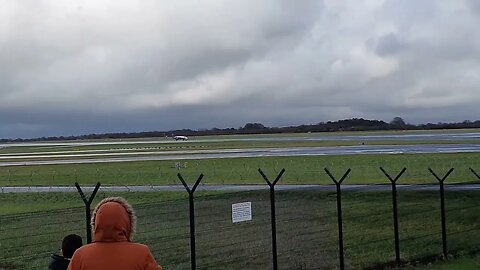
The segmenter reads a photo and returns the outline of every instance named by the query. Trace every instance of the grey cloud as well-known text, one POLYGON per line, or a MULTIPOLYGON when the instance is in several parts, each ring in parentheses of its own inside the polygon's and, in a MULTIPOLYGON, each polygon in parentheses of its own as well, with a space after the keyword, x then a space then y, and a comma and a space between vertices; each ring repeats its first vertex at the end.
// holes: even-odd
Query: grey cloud
POLYGON ((375 49, 375 52, 381 56, 386 56, 394 54, 400 51, 406 47, 406 44, 399 40, 397 36, 393 33, 390 33, 379 37, 378 42, 375 49))
POLYGON ((15 2, 0 0, 3 8, 0 14, 0 77, 0 137, 63 135, 90 133, 241 126, 246 122, 260 121, 267 125, 283 125, 312 123, 349 117, 365 117, 389 120, 398 114, 411 122, 434 121, 460 121, 478 114, 480 71, 478 66, 480 38, 476 36, 478 17, 474 3, 467 1, 356 1, 218 1, 124 1, 102 0, 94 2, 45 1, 15 2))
POLYGON ((467 6, 475 13, 480 13, 480 2, 475 0, 464 0, 467 6))
POLYGON ((441 0, 421 0, 423 1, 411 0, 398 1, 386 0, 382 6, 378 14, 376 15, 399 25, 397 26, 413 29, 420 23, 427 23, 437 16, 442 15, 440 12, 441 7, 445 7, 449 5, 449 1, 441 0))

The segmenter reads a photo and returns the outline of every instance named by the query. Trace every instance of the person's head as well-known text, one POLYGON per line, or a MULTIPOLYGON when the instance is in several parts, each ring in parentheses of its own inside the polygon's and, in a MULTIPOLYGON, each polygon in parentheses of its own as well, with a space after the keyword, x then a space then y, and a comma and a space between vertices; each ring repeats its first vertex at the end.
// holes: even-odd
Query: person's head
POLYGON ((62 242, 62 255, 66 258, 71 258, 76 250, 82 246, 83 245, 82 238, 78 235, 74 234, 70 234, 70 235, 65 236, 62 242))
POLYGON ((118 197, 110 197, 102 200, 94 209, 91 223, 95 242, 108 242, 131 241, 135 230, 136 223, 136 219, 134 211, 132 207, 124 198, 118 197))

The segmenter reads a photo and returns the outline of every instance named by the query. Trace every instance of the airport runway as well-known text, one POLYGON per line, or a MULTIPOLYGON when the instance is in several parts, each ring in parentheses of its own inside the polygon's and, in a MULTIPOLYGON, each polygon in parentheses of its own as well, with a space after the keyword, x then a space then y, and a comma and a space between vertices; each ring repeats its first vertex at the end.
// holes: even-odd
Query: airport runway
POLYGON ((333 135, 331 136, 319 135, 291 137, 262 137, 254 138, 232 139, 225 139, 225 141, 233 141, 237 140, 242 141, 387 141, 391 140, 408 141, 420 141, 424 140, 433 141, 438 140, 442 141, 469 140, 480 140, 480 133, 446 133, 444 134, 403 134, 381 135, 354 135, 350 136, 346 135, 333 135))
POLYGON ((464 140, 480 140, 480 132, 472 132, 468 133, 461 133, 407 134, 373 135, 323 135, 317 132, 307 136, 289 136, 287 137, 262 135, 257 137, 213 139, 202 139, 202 137, 193 137, 188 141, 175 141, 171 138, 167 138, 147 140, 130 140, 124 141, 120 140, 102 141, 72 141, 50 142, 33 142, 11 143, 4 143, 0 144, 0 148, 7 147, 33 147, 56 146, 63 146, 67 147, 74 146, 116 145, 150 144, 189 143, 216 142, 252 141, 379 141, 398 140, 402 141, 441 140, 447 141, 464 140))
MULTIPOLYGON (((40 159, 20 161, 10 161, 0 162, 0 166, 15 166, 38 165, 63 164, 98 163, 117 162, 142 161, 180 160, 232 158, 261 157, 300 156, 339 155, 374 154, 402 154, 425 153, 465 153, 480 152, 480 144, 429 144, 425 145, 369 145, 347 146, 323 147, 271 148, 233 149, 179 151, 149 152, 137 153, 137 156, 124 156, 120 152, 118 157, 114 157, 102 156, 102 154, 92 154, 97 158, 74 158, 67 156, 63 156, 58 159, 40 159)), ((48 157, 54 158, 55 154, 48 157)))
MULTIPOLYGON (((186 191, 182 185, 166 185, 164 186, 102 186, 99 191, 106 192, 148 192, 171 191, 186 191)), ((78 192, 74 186, 35 186, 31 187, 23 186, 17 187, 0 187, 0 193, 28 193, 51 192, 78 192)), ((210 191, 230 191, 228 192, 243 191, 268 190, 268 185, 199 185, 197 190, 210 191)), ((336 185, 285 185, 279 184, 274 187, 278 191, 309 189, 329 191, 336 191, 336 185)), ((341 186, 343 191, 387 191, 391 190, 391 184, 367 185, 352 185, 346 184, 341 186)), ((398 184, 396 190, 422 190, 435 191, 439 190, 439 185, 430 184, 422 185, 406 185, 398 184)), ((480 184, 445 184, 445 189, 448 191, 480 190, 480 184)), ((92 192, 94 187, 82 187, 83 192, 92 192)))

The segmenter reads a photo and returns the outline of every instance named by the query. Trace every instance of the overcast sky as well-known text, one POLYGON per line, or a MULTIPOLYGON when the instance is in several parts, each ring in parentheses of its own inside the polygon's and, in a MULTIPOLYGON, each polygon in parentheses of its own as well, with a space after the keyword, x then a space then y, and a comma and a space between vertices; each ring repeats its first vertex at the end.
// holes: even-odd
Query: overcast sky
POLYGON ((0 0, 0 138, 76 135, 92 133, 144 131, 188 128, 239 127, 248 122, 260 122, 268 126, 308 124, 354 117, 389 120, 398 115, 411 123, 472 120, 480 118, 480 0, 285 0, 74 0, 0 0))

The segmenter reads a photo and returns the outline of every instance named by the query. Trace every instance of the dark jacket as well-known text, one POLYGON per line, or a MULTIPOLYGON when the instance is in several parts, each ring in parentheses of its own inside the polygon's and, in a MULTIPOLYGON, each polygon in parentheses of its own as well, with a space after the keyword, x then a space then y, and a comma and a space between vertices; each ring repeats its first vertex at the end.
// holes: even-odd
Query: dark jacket
POLYGON ((53 270, 66 270, 69 264, 70 260, 67 259, 62 256, 58 255, 52 255, 51 258, 48 268, 48 269, 53 270))

